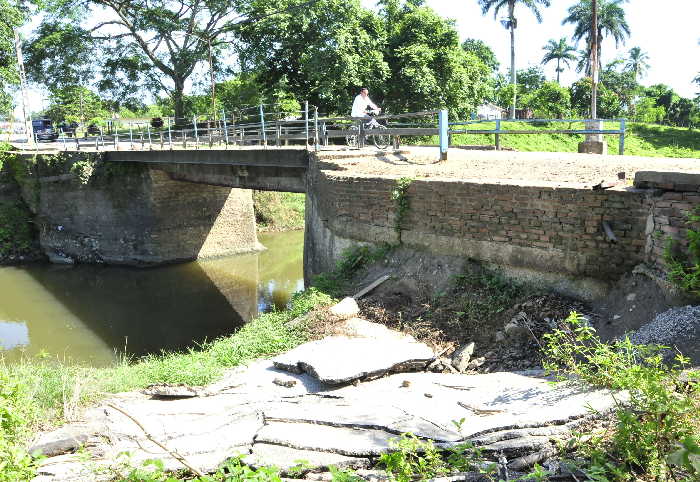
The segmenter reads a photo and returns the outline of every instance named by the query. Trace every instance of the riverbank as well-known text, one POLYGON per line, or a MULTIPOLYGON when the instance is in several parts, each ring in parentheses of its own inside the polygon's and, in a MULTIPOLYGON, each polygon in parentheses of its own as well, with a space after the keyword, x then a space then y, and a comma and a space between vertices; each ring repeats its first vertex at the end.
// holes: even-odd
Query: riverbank
POLYGON ((253 191, 254 210, 258 232, 274 232, 296 230, 300 230, 304 229, 305 194, 301 193, 266 191, 253 191))
MULTIPOLYGON (((427 370, 434 373, 415 373, 376 380, 374 385, 370 378, 335 392, 297 393, 300 390, 312 391, 311 379, 286 389, 294 376, 272 380, 267 362, 258 359, 251 365, 250 386, 239 385, 236 376, 229 379, 233 385, 221 401, 240 405, 238 397, 252 397, 262 410, 271 410, 269 403, 281 398, 285 413, 296 407, 298 422, 291 415, 274 415, 275 407, 267 424, 281 424, 288 429, 290 423, 303 424, 311 417, 325 420, 303 441, 296 437, 294 444, 324 444, 336 438, 316 439, 318 430, 329 432, 345 426, 347 417, 353 432, 376 431, 387 422, 391 432, 381 440, 366 441, 371 446, 353 445, 360 453, 374 453, 374 472, 362 472, 364 479, 341 470, 325 475, 326 480, 375 480, 388 472, 422 479, 472 466, 476 460, 487 464, 480 451, 447 452, 447 462, 432 443, 412 444, 411 437, 403 438, 405 460, 394 460, 397 465, 407 460, 413 461, 402 469, 374 451, 378 443, 385 449, 386 439, 399 436, 392 422, 378 419, 379 411, 347 413, 362 392, 371 396, 361 403, 397 404, 406 411, 410 403, 428 404, 432 413, 436 404, 444 402, 448 392, 460 399, 490 372, 544 366, 562 372, 572 371, 592 385, 584 390, 594 390, 593 387, 636 390, 631 413, 658 415, 654 407, 661 407, 669 423, 661 432, 653 423, 635 425, 635 419, 605 417, 583 428, 591 441, 579 446, 572 434, 572 445, 563 442, 561 450, 537 452, 539 459, 574 462, 574 469, 565 469, 581 478, 586 470, 613 470, 637 480, 651 480, 652 471, 669 470, 657 465, 686 434, 692 434, 699 422, 696 412, 700 399, 688 381, 681 382, 678 371, 662 366, 651 358, 641 364, 636 358, 624 354, 645 353, 654 357, 654 349, 608 345, 589 337, 588 324, 598 324, 596 308, 569 299, 574 304, 556 304, 565 299, 534 287, 514 284, 495 272, 467 263, 461 276, 439 283, 430 278, 435 272, 427 264, 415 263, 410 268, 402 248, 357 248, 346 252, 334 272, 317 279, 318 285, 295 298, 291 310, 262 316, 233 336, 213 342, 184 355, 151 357, 135 364, 126 363, 112 370, 57 372, 39 383, 37 371, 50 369, 41 361, 2 375, 13 381, 2 386, 25 385, 13 393, 35 393, 35 397, 52 401, 55 420, 69 421, 77 418, 82 404, 94 403, 109 393, 136 390, 155 382, 200 387, 215 380, 230 368, 260 358, 267 358, 309 340, 335 334, 338 325, 329 321, 322 309, 317 315, 300 318, 303 313, 326 305, 335 296, 355 293, 383 272, 395 274, 361 300, 359 313, 364 318, 373 318, 429 344, 437 357, 427 370), (634 429, 637 438, 651 437, 652 442, 624 444, 625 434, 634 429), (590 316, 588 319, 578 316, 565 323, 566 310, 577 309, 590 316), (644 456, 653 465, 634 467, 631 457, 644 456), (298 411, 297 403, 311 403, 318 408, 298 411), (330 418, 327 409, 341 410, 341 419, 330 418), (498 338, 502 352, 489 345, 489 338, 498 338), (53 389, 50 397, 36 389, 40 386, 53 389), (375 385, 397 393, 372 392, 375 385), (649 443, 658 444, 656 456, 648 450, 649 443), (422 272, 421 276, 407 276, 412 268, 422 272), (684 386, 690 391, 675 393, 673 387, 684 386), (660 397, 670 397, 664 405, 656 405, 660 397), (409 278, 418 282, 413 285, 405 282, 409 278), (439 389, 432 380, 447 387, 439 389), (493 366, 507 361, 507 366, 493 366)), ((304 463, 292 462, 291 469, 282 473, 263 458, 251 467, 237 459, 228 465, 234 480, 279 480, 283 475, 294 478, 310 471, 304 463)), ((477 411, 462 420, 454 419, 460 432, 474 431, 473 424, 500 413, 500 405, 485 414, 477 411)), ((167 475, 158 466, 125 468, 121 473, 144 474, 141 478, 119 480, 164 480, 167 475)), ((25 428, 44 428, 49 421, 36 419, 38 410, 25 410, 23 405, 19 413, 27 413, 25 428)), ((550 444, 549 435, 535 434, 531 425, 518 450, 529 450, 535 441, 530 436, 542 436, 536 442, 550 444)), ((143 394, 121 394, 121 406, 134 406, 126 411, 140 410, 143 394)), ((180 413, 166 408, 180 402, 153 402, 150 405, 163 416, 172 417, 180 413)), ((494 389, 493 400, 514 397, 512 384, 494 389)), ((266 430, 257 443, 275 444, 280 434, 273 436, 266 430)), ((493 436, 481 444, 506 444, 513 451, 511 435, 498 442, 493 436)), ((547 481, 547 470, 538 464, 531 473, 547 481)), ((474 407, 474 395, 485 396, 486 386, 470 395, 468 407, 474 407)), ((492 375, 499 380, 520 376, 509 372, 492 375)), ((172 480, 192 480, 193 475, 175 474, 172 480)), ((222 470, 213 480, 232 480, 222 470)), ((526 399, 541 390, 528 388, 526 399)), ((439 427, 452 430, 448 420, 439 427)), ((676 475, 685 473, 682 467, 674 469, 676 475)), ((201 403, 211 405, 204 394, 201 403)), ((451 412, 441 415, 454 418, 451 412)))

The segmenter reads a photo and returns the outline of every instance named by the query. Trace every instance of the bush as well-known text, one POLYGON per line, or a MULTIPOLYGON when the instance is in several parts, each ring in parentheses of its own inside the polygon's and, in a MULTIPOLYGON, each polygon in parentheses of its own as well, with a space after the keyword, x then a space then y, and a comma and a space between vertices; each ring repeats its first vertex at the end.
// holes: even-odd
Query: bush
POLYGON ((680 476, 675 470, 684 470, 688 476, 693 475, 691 466, 680 469, 674 469, 668 458, 677 451, 679 443, 689 440, 697 445, 696 437, 700 426, 700 391, 697 379, 685 380, 682 370, 689 361, 678 354, 672 367, 663 363, 666 347, 653 345, 635 345, 627 338, 604 344, 584 319, 575 312, 564 322, 564 327, 545 336, 545 367, 549 372, 574 376, 577 381, 595 386, 627 391, 628 398, 615 394, 616 418, 614 432, 594 439, 584 452, 589 460, 588 474, 595 480, 624 480, 633 474, 646 474, 661 479, 680 476))

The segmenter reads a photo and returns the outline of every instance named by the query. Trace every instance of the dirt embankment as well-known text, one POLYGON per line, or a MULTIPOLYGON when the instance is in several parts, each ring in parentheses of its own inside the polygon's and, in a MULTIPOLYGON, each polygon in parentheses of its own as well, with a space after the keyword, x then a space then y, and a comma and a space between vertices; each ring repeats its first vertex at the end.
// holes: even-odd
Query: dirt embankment
POLYGON ((538 368, 542 365, 541 347, 545 343, 544 335, 562 326, 561 322, 574 311, 584 316, 597 331, 603 340, 609 340, 637 330, 671 307, 686 303, 687 299, 672 298, 661 289, 656 281, 642 273, 630 274, 619 281, 605 298, 588 303, 531 286, 515 284, 499 272, 490 270, 476 263, 447 257, 423 257, 402 248, 393 252, 382 262, 372 265, 354 278, 348 291, 353 292, 386 274, 392 277, 359 301, 362 318, 406 332, 433 346, 437 353, 441 353, 445 363, 435 366, 438 371, 453 371, 447 362, 456 350, 474 342, 472 370, 480 372, 507 371, 538 368))

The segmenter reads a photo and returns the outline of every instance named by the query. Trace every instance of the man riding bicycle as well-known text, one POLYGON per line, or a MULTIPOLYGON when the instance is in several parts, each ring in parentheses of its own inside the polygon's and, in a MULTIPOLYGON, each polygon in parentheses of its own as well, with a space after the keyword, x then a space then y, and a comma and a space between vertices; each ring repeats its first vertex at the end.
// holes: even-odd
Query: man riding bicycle
POLYGON ((381 110, 369 97, 367 88, 363 87, 355 98, 352 106, 351 117, 356 118, 368 119, 371 127, 377 122, 373 119, 371 119, 367 112, 369 107, 374 114, 379 114, 381 110))

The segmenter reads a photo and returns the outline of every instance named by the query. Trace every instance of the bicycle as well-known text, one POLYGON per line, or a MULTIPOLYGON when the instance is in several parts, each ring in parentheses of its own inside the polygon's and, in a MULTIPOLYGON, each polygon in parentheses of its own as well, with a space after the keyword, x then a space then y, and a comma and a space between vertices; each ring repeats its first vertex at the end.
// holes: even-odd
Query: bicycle
MULTIPOLYGON (((381 133, 377 134, 373 134, 366 136, 366 141, 374 144, 377 149, 383 150, 387 148, 391 143, 390 135, 381 133)), ((386 126, 380 123, 372 117, 362 123, 363 130, 387 130, 386 126)), ((349 148, 357 148, 359 144, 359 133, 347 136, 346 137, 346 143, 349 148)), ((358 131, 359 129, 357 125, 352 125, 349 130, 358 131)), ((370 116, 374 114, 371 113, 370 116)))

